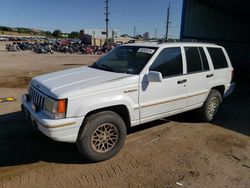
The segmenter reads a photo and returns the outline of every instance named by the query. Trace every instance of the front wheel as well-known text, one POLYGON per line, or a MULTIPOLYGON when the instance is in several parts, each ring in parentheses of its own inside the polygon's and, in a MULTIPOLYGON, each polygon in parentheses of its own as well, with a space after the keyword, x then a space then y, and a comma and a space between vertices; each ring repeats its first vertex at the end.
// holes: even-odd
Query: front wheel
POLYGON ((209 94, 205 102, 202 107, 198 111, 202 120, 208 122, 212 121, 219 108, 220 104, 222 101, 222 97, 219 91, 212 89, 209 94))
POLYGON ((103 111, 105 112, 100 112, 87 117, 83 124, 78 136, 77 143, 77 147, 82 156, 88 160, 93 162, 97 162, 106 160, 112 157, 119 152, 124 144, 126 137, 126 127, 124 122, 122 118, 116 113, 112 111, 103 111))

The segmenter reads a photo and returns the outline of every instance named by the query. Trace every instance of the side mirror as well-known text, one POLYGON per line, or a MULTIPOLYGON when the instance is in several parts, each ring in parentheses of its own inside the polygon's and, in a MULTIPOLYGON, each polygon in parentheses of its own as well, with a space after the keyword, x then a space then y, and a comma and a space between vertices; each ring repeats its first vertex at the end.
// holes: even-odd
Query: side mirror
POLYGON ((160 72, 154 71, 149 71, 148 76, 147 74, 147 78, 148 82, 162 82, 162 74, 160 72))

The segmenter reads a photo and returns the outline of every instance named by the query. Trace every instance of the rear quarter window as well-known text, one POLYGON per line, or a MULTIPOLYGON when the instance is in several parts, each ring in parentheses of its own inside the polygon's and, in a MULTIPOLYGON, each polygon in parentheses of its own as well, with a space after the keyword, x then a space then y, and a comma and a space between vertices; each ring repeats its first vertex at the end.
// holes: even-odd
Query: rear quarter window
POLYGON ((212 60, 212 62, 215 70, 216 69, 227 68, 228 66, 228 64, 224 53, 222 49, 220 48, 207 48, 209 53, 212 60))

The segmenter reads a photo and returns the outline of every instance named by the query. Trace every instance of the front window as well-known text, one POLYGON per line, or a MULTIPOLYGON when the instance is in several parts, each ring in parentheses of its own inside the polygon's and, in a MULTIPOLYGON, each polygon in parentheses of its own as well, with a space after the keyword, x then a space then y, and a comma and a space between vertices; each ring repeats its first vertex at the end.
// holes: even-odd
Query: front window
POLYGON ((102 57, 96 62, 92 65, 90 67, 103 70, 119 73, 134 74, 139 74, 144 67, 148 62, 154 54, 158 48, 154 47, 133 46, 120 46, 109 52, 109 53, 102 57))
POLYGON ((183 74, 183 67, 181 49, 178 47, 175 47, 171 48, 167 48, 163 49, 157 57, 153 64, 152 65, 151 64, 150 71, 154 71, 161 72, 163 78, 181 75, 183 74))

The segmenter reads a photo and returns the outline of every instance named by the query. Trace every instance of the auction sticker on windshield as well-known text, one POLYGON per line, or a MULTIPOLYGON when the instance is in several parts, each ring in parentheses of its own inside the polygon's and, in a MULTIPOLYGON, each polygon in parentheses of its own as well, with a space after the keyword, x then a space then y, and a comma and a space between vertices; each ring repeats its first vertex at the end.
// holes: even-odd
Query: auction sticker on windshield
POLYGON ((156 51, 155 50, 147 48, 140 48, 140 50, 139 48, 137 52, 145 53, 152 54, 156 51))

